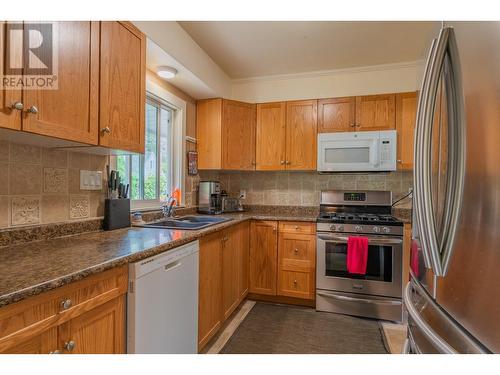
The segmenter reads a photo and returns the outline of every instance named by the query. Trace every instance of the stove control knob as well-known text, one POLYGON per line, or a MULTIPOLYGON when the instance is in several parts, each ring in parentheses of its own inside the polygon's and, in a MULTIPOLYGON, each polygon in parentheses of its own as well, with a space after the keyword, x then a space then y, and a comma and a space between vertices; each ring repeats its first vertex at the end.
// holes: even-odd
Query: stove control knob
POLYGON ((382 227, 382 231, 385 233, 390 233, 390 228, 386 227, 382 227))
POLYGON ((337 231, 343 231, 344 229, 343 225, 339 225, 337 229, 339 230, 337 231))
POLYGON ((373 232, 378 233, 380 233, 380 227, 375 226, 374 228, 373 226, 373 232))
POLYGON ((331 231, 335 231, 336 229, 335 225, 331 224, 333 225, 330 225, 330 229, 331 231))
POLYGON ((362 226, 356 225, 355 228, 354 228, 356 232, 361 232, 362 230, 362 226))

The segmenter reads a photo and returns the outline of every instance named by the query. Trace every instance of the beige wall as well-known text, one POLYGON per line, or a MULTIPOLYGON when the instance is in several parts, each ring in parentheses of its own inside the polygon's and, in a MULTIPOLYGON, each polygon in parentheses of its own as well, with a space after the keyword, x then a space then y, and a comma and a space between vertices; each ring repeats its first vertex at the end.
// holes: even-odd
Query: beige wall
POLYGON ((393 192, 393 201, 407 193, 412 185, 412 172, 366 173, 351 173, 319 174, 314 172, 223 172, 202 171, 199 176, 204 180, 220 180, 223 187, 232 197, 238 197, 241 189, 246 189, 247 198, 243 202, 249 204, 308 206, 315 206, 319 205, 320 190, 345 189, 372 190, 389 190, 393 192))
POLYGON ((0 175, 2 179, 0 186, 0 228, 79 220, 103 216, 104 208, 105 188, 101 191, 84 191, 79 189, 79 180, 80 170, 99 170, 104 172, 108 157, 104 156, 48 149, 30 145, 17 144, 2 140, 0 144, 0 175))
POLYGON ((232 81, 232 99, 251 102, 266 102, 286 100, 326 98, 349 96, 377 94, 381 93, 414 91, 419 90, 423 68, 423 61, 398 64, 392 64, 330 71, 255 78, 232 81))

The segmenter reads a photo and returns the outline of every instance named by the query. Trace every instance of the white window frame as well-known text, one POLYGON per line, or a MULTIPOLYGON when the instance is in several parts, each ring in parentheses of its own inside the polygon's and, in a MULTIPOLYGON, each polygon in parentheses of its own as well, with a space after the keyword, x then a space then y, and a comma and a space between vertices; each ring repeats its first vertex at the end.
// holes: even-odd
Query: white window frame
MULTIPOLYGON (((185 151, 186 147, 185 143, 186 131, 186 110, 187 106, 186 102, 163 88, 151 80, 146 80, 146 87, 147 95, 157 101, 172 109, 171 140, 172 148, 171 153, 172 181, 171 183, 172 189, 178 188, 181 192, 181 207, 184 207, 185 197, 185 174, 186 162, 185 151)), ((160 200, 159 197, 155 200, 131 200, 131 211, 146 210, 158 210, 165 202, 160 200)), ((111 165, 112 170, 116 168, 116 165, 111 165)))

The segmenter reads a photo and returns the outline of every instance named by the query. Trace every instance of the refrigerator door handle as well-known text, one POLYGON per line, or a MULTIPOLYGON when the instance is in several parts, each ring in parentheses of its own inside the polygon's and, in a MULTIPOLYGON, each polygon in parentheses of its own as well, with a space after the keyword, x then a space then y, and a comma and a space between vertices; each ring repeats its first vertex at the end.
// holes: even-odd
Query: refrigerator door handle
POLYGON ((430 72, 434 63, 437 40, 433 39, 427 60, 420 93, 416 117, 416 125, 417 123, 414 145, 414 158, 415 162, 414 175, 414 180, 415 184, 414 191, 414 196, 417 227, 419 229, 418 234, 420 238, 421 247, 426 268, 430 268, 434 269, 430 257, 426 229, 427 225, 423 211, 422 193, 423 189, 423 174, 425 163, 423 163, 423 156, 425 155, 423 134, 425 126, 429 126, 425 122, 426 115, 429 105, 429 86, 430 72))
POLYGON ((421 153, 416 160, 417 178, 417 214, 418 222, 421 226, 421 241, 423 249, 428 252, 433 272, 437 276, 445 276, 451 258, 453 244, 457 229, 464 186, 465 166, 465 132, 463 96, 461 84, 461 75, 453 28, 447 27, 442 29, 436 43, 428 72, 428 77, 422 93, 425 99, 421 106, 419 116, 418 143, 416 149, 420 148, 421 153), (449 62, 450 69, 445 72, 447 96, 448 100, 447 105, 450 127, 449 166, 446 177, 450 185, 445 196, 444 215, 444 224, 442 230, 445 236, 438 238, 432 198, 431 168, 432 138, 435 105, 441 76, 446 62, 449 62))
POLYGON ((422 333, 429 341, 433 343, 440 352, 446 354, 457 354, 457 351, 452 347, 429 326, 419 313, 415 307, 412 302, 411 296, 412 288, 412 284, 413 283, 409 282, 406 287, 403 297, 404 303, 409 315, 418 327, 422 333))

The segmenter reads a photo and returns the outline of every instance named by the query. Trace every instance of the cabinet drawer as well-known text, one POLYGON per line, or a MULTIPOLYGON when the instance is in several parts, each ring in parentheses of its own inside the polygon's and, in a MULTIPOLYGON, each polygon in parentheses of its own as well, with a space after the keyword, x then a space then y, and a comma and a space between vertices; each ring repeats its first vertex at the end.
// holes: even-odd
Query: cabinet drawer
POLYGON ((279 278, 278 295, 300 298, 312 299, 313 297, 311 292, 313 289, 311 273, 307 272, 287 271, 284 270, 279 272, 279 278))
POLYGON ((110 300, 127 292, 128 272, 127 265, 91 276, 83 280, 72 283, 13 304, 0 309, 0 353, 19 342, 42 332, 48 328, 65 322, 110 300))
POLYGON ((281 232, 292 233, 315 234, 316 228, 316 227, 315 223, 304 222, 294 221, 280 221, 279 224, 279 231, 281 232))

